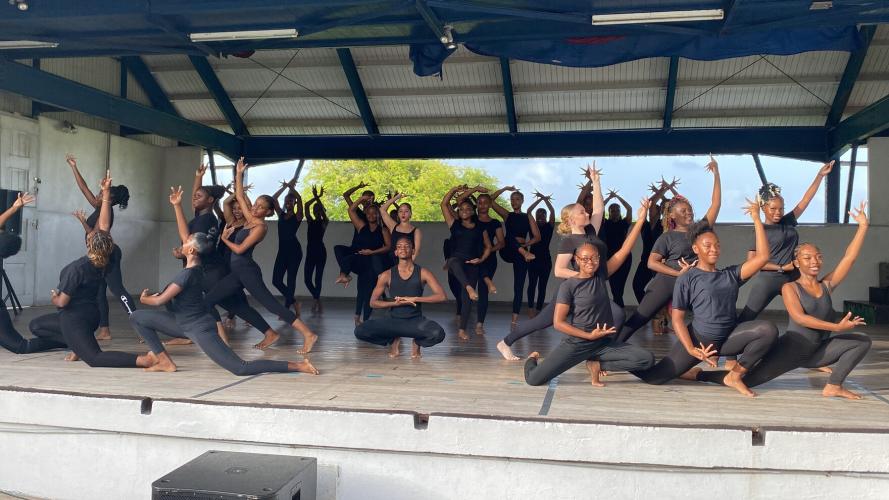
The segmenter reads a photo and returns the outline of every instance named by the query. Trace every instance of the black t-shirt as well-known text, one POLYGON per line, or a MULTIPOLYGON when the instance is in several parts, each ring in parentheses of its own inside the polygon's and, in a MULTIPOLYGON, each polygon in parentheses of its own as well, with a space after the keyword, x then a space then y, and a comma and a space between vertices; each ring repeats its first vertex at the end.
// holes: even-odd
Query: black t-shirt
POLYGON ((62 269, 57 290, 66 294, 71 298, 66 308, 84 305, 97 306, 97 294, 103 280, 103 270, 95 267, 90 262, 88 257, 84 256, 68 264, 62 269))
MULTIPOLYGON (((777 224, 764 224, 770 252, 770 262, 783 266, 789 263, 793 260, 793 253, 799 241, 799 236, 796 228, 797 224, 797 220, 793 213, 793 211, 784 215, 777 224)), ((755 232, 748 247, 751 251, 755 250, 755 232)))
POLYGON ((553 224, 547 223, 538 224, 541 240, 531 247, 531 253, 535 255, 536 258, 545 257, 550 257, 550 246, 553 234, 554 228, 553 224))
POLYGON ((693 312, 692 328, 697 336, 720 342, 725 340, 737 324, 737 314, 736 305, 739 287, 741 286, 740 266, 735 265, 712 272, 703 271, 695 267, 678 277, 674 287, 672 308, 693 312))
POLYGON ((664 256, 666 265, 676 270, 680 270, 679 261, 683 257, 689 264, 697 259, 688 240, 688 232, 669 231, 662 234, 655 242, 651 252, 664 256))
POLYGON ((498 220, 493 218, 487 221, 476 220, 475 223, 482 228, 482 230, 488 234, 489 239, 492 246, 496 244, 497 240, 496 233, 498 229, 502 227, 502 223, 498 220))
POLYGON ((450 227, 450 252, 452 257, 471 259, 479 257, 484 253, 483 231, 477 222, 472 229, 464 226, 460 220, 455 220, 450 227))
MULTIPOLYGON (((585 229, 586 234, 572 234, 564 235, 559 243, 558 254, 569 254, 573 255, 578 247, 585 243, 589 243, 595 246, 599 250, 600 262, 596 274, 603 275, 607 280, 607 248, 604 242, 596 236, 592 225, 587 225, 585 229)), ((570 267, 577 272, 577 267, 572 258, 570 267)))
POLYGON ((171 300, 168 310, 174 313, 177 322, 183 330, 194 328, 198 325, 205 327, 208 322, 215 329, 215 323, 203 301, 203 285, 204 273, 200 266, 182 269, 170 283, 178 285, 182 290, 171 300))
POLYGON ((642 227, 641 235, 642 243, 642 247, 641 262, 647 262, 655 242, 663 233, 663 226, 659 221, 652 227, 650 223, 646 222, 642 227))
POLYGON ((556 300, 557 304, 566 304, 570 306, 568 321, 573 326, 587 332, 592 331, 599 324, 614 326, 610 298, 607 290, 608 281, 598 274, 593 277, 584 279, 578 278, 568 278, 560 285, 556 300))
POLYGON ((622 219, 615 221, 607 219, 602 221, 600 233, 604 238, 608 251, 608 254, 611 255, 619 250, 626 239, 630 226, 626 219, 622 219))
POLYGON ((222 264, 223 262, 222 256, 216 247, 219 245, 219 224, 215 215, 211 212, 207 212, 196 216, 188 224, 188 230, 189 234, 203 233, 208 235, 213 244, 214 248, 210 253, 201 256, 201 261, 203 265, 208 266, 222 264))

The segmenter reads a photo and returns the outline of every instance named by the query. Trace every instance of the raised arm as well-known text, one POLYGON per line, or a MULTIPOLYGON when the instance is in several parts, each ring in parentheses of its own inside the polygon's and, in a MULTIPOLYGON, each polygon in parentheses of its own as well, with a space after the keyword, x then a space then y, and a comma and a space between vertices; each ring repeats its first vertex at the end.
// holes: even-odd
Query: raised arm
POLYGON ((186 243, 190 235, 181 202, 183 192, 180 185, 178 188, 170 187, 169 201, 173 207, 177 225, 177 230, 182 244, 186 243))
POLYGON ((543 196, 543 200, 546 205, 549 212, 548 222, 551 226, 555 224, 555 209, 551 202, 551 195, 549 196, 543 196))
POLYGON ((368 184, 362 182, 357 185, 347 190, 343 193, 343 197, 349 207, 352 205, 352 196, 357 190, 368 186, 368 184))
POLYGON ((90 189, 80 173, 76 162, 76 158, 70 153, 66 155, 66 160, 71 168, 77 184, 82 193, 90 205, 96 208, 100 208, 100 200, 90 189))
POLYGON ((794 217, 798 219, 806 209, 817 192, 824 178, 831 172, 835 163, 834 159, 828 163, 823 165, 819 170, 816 176, 798 203, 793 210, 794 217))
POLYGON ((754 224, 755 238, 755 251, 754 256, 743 263, 740 268, 740 276, 742 280, 746 280, 750 278, 758 272, 768 263, 770 255, 769 247, 764 226, 761 220, 761 212, 759 203, 756 201, 747 200, 747 206, 743 209, 751 218, 754 224))
POLYGON ((237 202, 235 195, 232 193, 224 200, 223 205, 223 212, 224 217, 223 220, 228 224, 232 224, 234 221, 233 209, 232 207, 235 202, 237 202))
POLYGON ((28 193, 19 192, 16 199, 9 208, 0 215, 0 227, 5 226, 9 219, 19 210, 24 206, 35 201, 35 197, 28 193))
POLYGON ((278 190, 273 193, 272 198, 274 202, 274 206, 273 208, 278 217, 282 217, 284 214, 282 207, 278 199, 284 191, 290 187, 286 181, 280 181, 280 186, 278 190))
POLYGON ((862 201, 858 207, 849 212, 858 225, 856 232, 846 250, 843 257, 837 265, 835 269, 822 278, 822 282, 825 282, 831 290, 835 289, 847 276, 851 268, 858 256, 863 245, 869 225, 869 221, 865 212, 866 206, 866 202, 862 201))
POLYGON ((101 205, 98 220, 95 229, 107 232, 110 231, 111 225, 111 195, 110 190, 112 183, 112 179, 110 175, 110 170, 108 170, 105 177, 101 183, 101 205))
POLYGON ((400 193, 396 193, 388 199, 381 205, 380 210, 380 214, 383 221, 385 225, 390 231, 394 230, 397 223, 389 214, 390 207, 395 203, 399 201, 404 195, 400 193))
POLYGON ((510 212, 498 203, 498 199, 501 194, 508 191, 512 192, 517 190, 514 186, 505 186, 491 194, 492 203, 492 207, 499 216, 505 220, 510 212))
POLYGON ((535 191, 534 193, 535 197, 535 201, 527 208, 526 212, 530 217, 534 217, 534 210, 543 200, 543 195, 535 191))
MULTIPOLYGON (((622 197, 614 190, 614 198, 618 200, 622 204, 626 212, 625 221, 631 225, 633 221, 632 216, 632 206, 622 197)), ((638 218, 645 219, 645 214, 643 214, 638 218)))
POLYGON ((207 165, 201 164, 195 172, 195 177, 193 181, 192 189, 191 194, 193 198, 195 194, 202 186, 203 184, 203 178, 207 169, 207 165))
POLYGON ((454 186, 445 194, 441 201, 440 206, 445 222, 449 229, 455 220, 455 216, 450 204, 451 200, 457 191, 462 189, 464 190, 469 189, 464 185, 460 186, 454 186))
POLYGON ((596 233, 600 231, 604 215, 604 201, 601 186, 601 172, 595 168, 595 161, 592 166, 588 168, 588 174, 592 187, 592 195, 593 199, 592 206, 592 211, 590 217, 590 221, 596 233))
POLYGON ((705 215, 705 217, 711 227, 715 225, 721 206, 721 182, 718 168, 718 164, 712 156, 710 156, 710 161, 707 165, 706 169, 714 175, 714 183, 711 198, 711 204, 705 215))
POLYGON ((359 231, 365 226, 366 222, 358 215, 357 210, 359 205, 363 202, 370 199, 366 196, 362 196, 349 204, 347 212, 351 222, 355 229, 359 231))
POLYGON ((297 191, 293 185, 290 185, 288 195, 292 194, 294 197, 294 215, 297 221, 302 221, 304 216, 303 207, 303 200, 301 194, 297 191))
POLYGON ((620 249, 609 257, 607 264, 607 272, 609 277, 621 267, 628 257, 640 234, 643 226, 646 223, 645 216, 651 201, 644 197, 640 203, 637 220, 629 232, 620 249))
POLYGON ((244 157, 240 157, 236 165, 235 186, 235 195, 238 202, 241 207, 243 215, 247 223, 251 224, 264 222, 263 221, 255 217, 250 209, 251 205, 246 196, 243 181, 243 176, 248 166, 244 161, 244 157))

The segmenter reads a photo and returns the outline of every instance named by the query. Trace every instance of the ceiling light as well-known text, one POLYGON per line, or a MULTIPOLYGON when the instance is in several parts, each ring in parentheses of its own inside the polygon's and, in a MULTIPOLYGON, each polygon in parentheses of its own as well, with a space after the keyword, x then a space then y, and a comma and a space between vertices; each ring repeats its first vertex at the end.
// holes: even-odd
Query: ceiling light
POLYGON ((192 33, 189 35, 191 42, 233 41, 231 40, 255 40, 272 39, 295 38, 299 35, 297 29, 275 29, 273 30, 232 31, 226 32, 216 32, 192 33))
POLYGON ((723 9, 710 9, 706 10, 672 11, 606 14, 598 14, 592 16, 592 25, 599 25, 633 24, 646 23, 683 22, 695 21, 720 20, 724 18, 724 13, 723 9))
POLYGON ((451 50, 456 49, 456 44, 453 37, 453 28, 446 24, 443 28, 444 35, 440 39, 441 43, 445 45, 447 49, 451 50))
POLYGON ((28 10, 29 6, 26 0, 9 0, 9 4, 12 5, 16 5, 17 9, 24 12, 28 10))
POLYGON ((53 42, 47 42, 23 40, 13 41, 4 41, 0 40, 0 50, 27 49, 52 48, 58 47, 59 43, 53 42))

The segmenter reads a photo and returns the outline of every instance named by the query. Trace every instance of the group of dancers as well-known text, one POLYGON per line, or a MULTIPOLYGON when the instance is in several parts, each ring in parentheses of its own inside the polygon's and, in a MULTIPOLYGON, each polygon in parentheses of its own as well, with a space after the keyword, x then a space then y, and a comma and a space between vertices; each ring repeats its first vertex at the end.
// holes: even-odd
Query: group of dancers
MULTIPOLYGON (((839 264, 822 275, 822 254, 814 244, 798 242, 797 221, 834 165, 824 164, 798 204, 786 214, 780 188, 768 183, 744 209, 754 224, 746 261, 720 269, 720 243, 714 228, 722 204, 718 163, 711 158, 705 169, 713 175, 711 203, 703 218, 696 220, 690 201, 677 192, 678 180, 651 185, 652 196, 642 200, 634 221, 631 205, 613 190, 603 195, 600 171, 593 166, 584 169, 585 182, 576 202, 562 208, 558 228, 551 197, 535 192, 535 202, 523 211, 524 195, 512 185, 495 190, 480 186, 453 186, 439 204, 450 234, 443 247, 449 287, 456 300, 457 336, 465 341, 473 303, 477 304, 475 334, 484 335, 489 296, 494 293, 498 256, 513 267, 513 295, 510 333, 496 345, 505 360, 519 360, 511 348, 518 339, 551 326, 566 337, 543 361, 535 351, 524 361, 525 380, 532 385, 541 385, 584 361, 594 386, 602 386, 601 375, 624 370, 650 384, 664 384, 677 378, 723 384, 751 397, 751 388, 802 366, 831 372, 823 395, 860 399, 842 384, 872 345, 866 334, 846 333, 865 322, 849 314, 835 322, 830 295, 848 273, 860 251, 868 226, 864 203, 850 213, 859 227, 839 264), (664 311, 668 311, 677 340, 666 356, 656 362, 652 353, 628 341, 639 328, 652 321, 654 332, 665 332, 664 311), (640 306, 626 319, 622 298, 631 265, 631 251, 641 235, 643 250, 633 285, 640 306), (755 318, 780 293, 790 316, 787 332, 779 337, 775 324, 755 318), (739 315, 736 308, 739 288, 752 279, 750 299, 739 315), (549 273, 561 281, 555 296, 544 305, 549 273), (561 235, 554 261, 549 250, 554 231, 561 235), (701 362, 716 369, 719 356, 728 357, 723 370, 703 370, 701 362), (529 318, 519 319, 526 295, 529 318), (508 191, 510 210, 497 200, 508 191)), ((305 215, 308 227, 304 280, 313 298, 313 312, 321 314, 321 278, 327 256, 323 239, 328 222, 320 189, 312 187, 312 198, 304 203, 292 179, 273 194, 248 198, 243 157, 237 163, 232 188, 202 184, 206 167, 197 169, 191 193, 193 216, 189 221, 182 206, 183 189, 172 187, 169 196, 181 245, 173 253, 184 267, 161 292, 141 291, 138 306, 122 284, 120 249, 111 238, 114 207, 125 208, 130 195, 125 186, 113 186, 109 170, 95 195, 80 174, 74 156, 66 158, 79 188, 94 210, 91 215, 75 212, 85 231, 86 255, 63 267, 51 301, 59 310, 32 320, 29 340, 16 331, 6 309, 0 307, 0 346, 19 354, 69 348, 67 359, 101 367, 140 367, 150 371, 176 371, 176 365, 159 335, 174 338, 170 343, 194 343, 215 362, 235 375, 295 371, 318 374, 310 361, 243 360, 229 347, 226 327, 217 305, 264 334, 257 349, 271 347, 281 336, 247 300, 245 290, 263 307, 302 335, 301 355, 310 353, 319 337, 302 321, 294 287, 303 251, 295 234, 305 215), (106 287, 118 298, 149 352, 143 354, 102 350, 97 340, 109 339, 106 287), (253 252, 269 232, 266 218, 277 214, 279 247, 272 280, 285 302, 280 302, 265 285, 253 252)), ((378 205, 372 192, 362 183, 343 193, 354 230, 351 244, 333 247, 340 273, 335 281, 347 287, 356 276, 355 337, 388 348, 391 357, 399 356, 402 338, 413 339, 412 357, 445 340, 445 328, 423 315, 422 304, 444 302, 448 297, 433 273, 415 262, 424 244, 421 230, 411 223, 411 207, 398 192, 378 205)), ((35 197, 24 192, 0 218, 0 226, 35 197)))

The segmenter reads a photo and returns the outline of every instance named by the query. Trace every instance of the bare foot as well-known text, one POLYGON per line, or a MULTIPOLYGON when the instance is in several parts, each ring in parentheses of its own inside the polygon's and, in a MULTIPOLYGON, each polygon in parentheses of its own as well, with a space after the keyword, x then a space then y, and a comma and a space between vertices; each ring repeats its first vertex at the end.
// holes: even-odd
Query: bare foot
POLYGON ((422 355, 421 354, 421 348, 415 341, 412 343, 412 347, 411 358, 414 359, 420 359, 422 355))
POLYGON ((588 360, 585 365, 589 372, 591 376, 591 382, 592 386, 597 387, 603 387, 606 385, 599 380, 600 371, 600 362, 596 361, 588 360))
POLYGON ((832 368, 828 366, 823 366, 825 367, 819 367, 811 369, 814 371, 821 372, 829 374, 832 374, 832 368))
POLYGON ((724 377, 723 382, 727 387, 733 388, 743 395, 750 397, 755 397, 755 393, 746 386, 742 379, 744 373, 736 368, 737 369, 731 371, 724 377))
POLYGON ((109 327, 105 326, 106 327, 99 327, 96 334, 96 340, 112 340, 111 332, 109 327))
POLYGON ((309 353, 312 349, 318 339, 318 335, 317 335, 310 331, 302 331, 302 333, 304 340, 303 348, 298 350, 297 352, 304 355, 309 353))
POLYGON ((725 364, 725 369, 730 370, 734 369, 737 364, 737 360, 733 359, 726 359, 725 364))
POLYGON ((261 342, 254 345, 254 348, 261 350, 268 348, 279 340, 280 336, 275 330, 270 330, 264 334, 264 338, 261 342))
POLYGON ((159 363, 159 359, 154 353, 150 351, 144 355, 137 356, 136 363, 136 367, 149 368, 154 366, 159 363))
POLYGON ((478 295, 475 289, 471 286, 467 285, 466 290, 471 301, 478 301, 478 295))
POLYGON ((80 360, 79 356, 75 353, 74 352, 70 352, 65 356, 64 360, 67 361, 71 362, 75 362, 80 360))
POLYGON ((458 329, 458 338, 463 341, 470 340, 470 338, 467 333, 465 329, 458 329))
POLYGON ((862 399, 862 396, 846 389, 840 385, 826 384, 821 394, 825 397, 842 397, 847 399, 858 400, 862 399))
POLYGON ((344 288, 348 286, 352 279, 351 276, 340 273, 336 280, 335 279, 335 283, 344 285, 344 288))
POLYGON ((478 335, 485 335, 486 332, 483 323, 477 323, 475 326, 475 333, 478 335))
POLYGON ((233 318, 226 318, 223 323, 223 327, 227 329, 233 329, 237 327, 236 320, 233 318))
POLYGON ((694 367, 689 370, 681 375, 680 374, 680 378, 684 380, 695 381, 697 380, 697 375, 704 370, 700 367, 694 367))
POLYGON ((306 373, 314 375, 319 375, 320 372, 306 359, 300 362, 288 362, 288 371, 306 373))
POLYGON ((166 346, 188 345, 193 344, 191 340, 187 338, 175 338, 170 340, 162 343, 166 346))
POLYGON ((144 371, 151 372, 175 372, 178 368, 166 352, 162 352, 160 355, 156 355, 150 352, 149 355, 153 358, 155 363, 151 366, 144 368, 144 371))
POLYGON ((397 358, 400 354, 401 338, 395 338, 390 347, 388 354, 389 358, 397 358))
POLYGON ((539 352, 535 351, 531 353, 530 353, 528 357, 528 359, 532 359, 539 360, 540 354, 539 352))
POLYGON ((520 360, 520 358, 514 355, 512 351, 510 346, 506 345, 502 339, 496 346, 498 350, 501 354, 505 360, 512 361, 520 360))
POLYGON ((497 289, 493 282, 491 278, 485 276, 484 281, 487 287, 489 294, 495 294, 497 293, 497 289))
POLYGON ((227 332, 222 323, 217 323, 217 333, 221 340, 228 346, 230 346, 230 344, 227 332))

